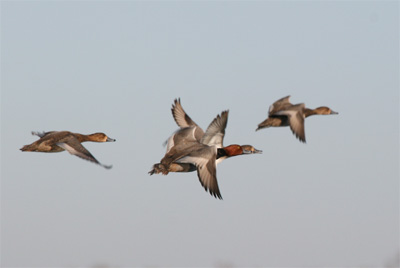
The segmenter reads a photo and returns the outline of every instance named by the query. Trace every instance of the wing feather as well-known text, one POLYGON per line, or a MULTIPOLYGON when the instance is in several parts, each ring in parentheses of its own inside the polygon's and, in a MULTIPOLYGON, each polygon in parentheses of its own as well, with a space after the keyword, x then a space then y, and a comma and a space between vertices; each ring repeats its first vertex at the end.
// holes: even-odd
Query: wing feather
POLYGON ((292 105, 289 100, 290 99, 290 95, 287 96, 282 98, 274 102, 269 108, 269 115, 271 115, 275 114, 275 113, 287 108, 288 107, 289 107, 292 105))
POLYGON ((56 143, 56 145, 66 150, 71 154, 100 165, 108 169, 109 169, 113 166, 109 165, 105 165, 100 163, 76 138, 69 138, 61 142, 56 143))
POLYGON ((213 120, 208 127, 204 135, 200 141, 200 142, 209 146, 216 146, 219 148, 223 147, 223 140, 225 133, 225 129, 227 125, 229 111, 227 110, 225 111, 224 111, 213 120))
POLYGON ((171 109, 172 113, 173 116, 175 121, 180 128, 182 128, 194 126, 199 126, 187 115, 182 106, 179 98, 177 99, 175 99, 171 109))
POLYGON ((207 192, 208 191, 211 195, 217 198, 222 199, 222 197, 218 185, 216 174, 216 157, 217 149, 215 146, 209 147, 211 146, 205 146, 200 150, 195 151, 186 156, 185 156, 175 162, 182 163, 188 163, 192 164, 196 166, 197 170, 198 177, 201 184, 207 192))
POLYGON ((306 142, 305 136, 304 119, 304 113, 302 112, 305 107, 304 103, 294 105, 290 108, 286 110, 275 113, 279 115, 284 115, 288 117, 290 127, 293 133, 300 141, 305 142, 306 142))

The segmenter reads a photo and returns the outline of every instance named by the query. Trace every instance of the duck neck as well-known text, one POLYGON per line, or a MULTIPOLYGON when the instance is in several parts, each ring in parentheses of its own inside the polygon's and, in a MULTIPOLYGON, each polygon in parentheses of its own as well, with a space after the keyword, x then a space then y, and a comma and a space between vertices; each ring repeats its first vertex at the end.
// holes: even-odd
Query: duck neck
POLYGON ((75 133, 75 135, 79 141, 80 142, 84 142, 92 140, 90 139, 90 135, 85 135, 77 133, 75 133))
POLYGON ((242 154, 243 152, 242 147, 236 144, 234 144, 222 148, 218 148, 217 151, 217 159, 221 158, 224 159, 230 157, 231 157, 242 154))
POLYGON ((306 117, 317 114, 315 110, 316 109, 313 109, 305 108, 303 112, 305 117, 306 117))
POLYGON ((217 155, 216 159, 222 159, 220 160, 227 158, 228 156, 228 155, 225 149, 223 148, 218 148, 217 151, 217 155))

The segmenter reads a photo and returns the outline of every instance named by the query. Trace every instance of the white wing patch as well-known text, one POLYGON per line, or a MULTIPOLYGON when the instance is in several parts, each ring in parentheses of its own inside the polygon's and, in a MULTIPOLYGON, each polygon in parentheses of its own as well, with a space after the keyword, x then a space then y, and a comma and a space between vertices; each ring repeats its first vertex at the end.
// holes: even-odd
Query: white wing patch
POLYGON ((188 163, 195 164, 197 166, 203 166, 207 164, 208 160, 207 158, 198 157, 192 156, 185 156, 181 158, 175 161, 175 162, 180 163, 188 163))
POLYGON ((74 148, 66 143, 57 143, 57 147, 58 146, 69 152, 70 154, 80 156, 80 157, 87 158, 84 154, 78 151, 74 148))
POLYGON ((227 125, 229 111, 227 110, 225 111, 224 111, 213 120, 208 127, 204 135, 200 141, 200 142, 209 146, 217 146, 218 148, 223 147, 223 140, 225 133, 225 129, 227 125))
POLYGON ((275 115, 284 115, 289 117, 296 116, 296 115, 298 112, 299 111, 291 110, 285 110, 277 112, 276 111, 275 115))
POLYGON ((217 146, 219 148, 223 147, 222 143, 224 136, 225 135, 221 133, 217 133, 211 137, 207 142, 207 145, 212 146, 217 146))
POLYGON ((270 115, 271 113, 272 112, 274 108, 274 104, 272 104, 271 106, 270 104, 269 111, 268 111, 270 115))
POLYGON ((172 135, 168 138, 167 145, 166 153, 168 153, 174 145, 174 139, 173 139, 175 134, 172 135))

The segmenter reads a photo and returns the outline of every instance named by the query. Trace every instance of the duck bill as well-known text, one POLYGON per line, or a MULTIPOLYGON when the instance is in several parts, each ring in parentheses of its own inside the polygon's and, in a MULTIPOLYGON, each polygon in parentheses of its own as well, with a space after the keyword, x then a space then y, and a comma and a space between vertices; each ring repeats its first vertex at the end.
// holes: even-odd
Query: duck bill
POLYGON ((243 154, 261 154, 262 152, 262 150, 260 150, 254 149, 254 151, 252 150, 243 150, 243 154))
POLYGON ((259 150, 255 149, 253 153, 257 154, 261 154, 262 152, 262 150, 259 150))
POLYGON ((338 112, 332 111, 331 110, 331 114, 340 114, 338 112))
POLYGON ((115 142, 116 140, 117 139, 113 139, 108 137, 107 138, 106 142, 115 142))

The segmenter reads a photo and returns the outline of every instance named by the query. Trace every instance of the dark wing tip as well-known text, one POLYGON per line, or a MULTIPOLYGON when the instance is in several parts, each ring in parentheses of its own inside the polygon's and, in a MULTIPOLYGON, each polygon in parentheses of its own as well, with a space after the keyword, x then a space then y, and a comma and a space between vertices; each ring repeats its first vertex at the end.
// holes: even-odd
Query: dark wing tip
POLYGON ((221 200, 223 200, 222 196, 219 190, 218 185, 217 188, 214 192, 211 188, 210 188, 204 183, 203 182, 200 178, 199 176, 199 180, 205 191, 210 193, 210 195, 221 200))
POLYGON ((100 165, 107 169, 110 169, 114 166, 112 165, 106 165, 102 164, 100 165))
POLYGON ((301 142, 306 143, 306 139, 305 136, 300 135, 294 131, 292 130, 293 133, 297 139, 301 142))
POLYGON ((305 135, 304 137, 299 135, 293 131, 292 131, 296 138, 301 142, 306 143, 305 135))
POLYGON ((223 200, 222 196, 219 190, 217 191, 212 191, 211 189, 207 189, 205 185, 204 187, 206 192, 207 190, 210 194, 212 196, 221 200, 223 200))
POLYGON ((174 100, 174 104, 172 105, 173 107, 177 105, 178 104, 180 104, 180 98, 175 98, 174 100))
POLYGON ((178 104, 180 105, 180 98, 175 98, 174 100, 174 104, 173 102, 171 110, 172 112, 174 117, 175 117, 174 112, 175 109, 178 104))
POLYGON ((306 142, 305 138, 297 137, 299 140, 300 141, 306 144, 306 142))
POLYGON ((222 200, 223 200, 222 195, 218 192, 219 193, 214 193, 214 197, 219 199, 222 200))

